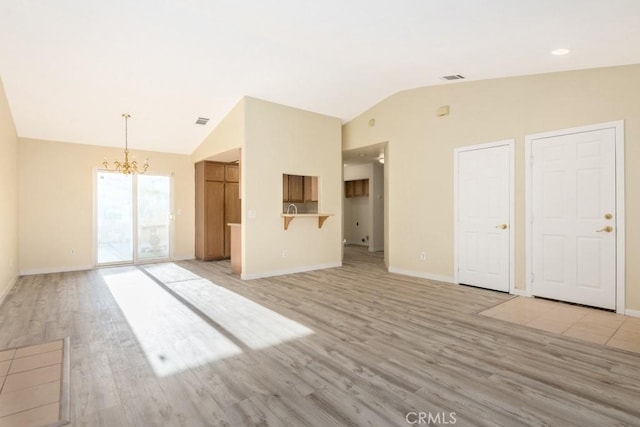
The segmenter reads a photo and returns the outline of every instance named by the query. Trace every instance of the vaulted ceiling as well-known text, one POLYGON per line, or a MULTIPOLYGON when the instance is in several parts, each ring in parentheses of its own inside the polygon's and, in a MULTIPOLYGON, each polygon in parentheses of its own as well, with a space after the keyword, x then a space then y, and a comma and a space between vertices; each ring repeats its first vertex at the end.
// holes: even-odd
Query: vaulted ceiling
POLYGON ((381 1, 373 0, 120 0, 98 1, 76 0, 1 0, 0 5, 0 71, 19 136, 87 144, 118 146, 123 144, 124 123, 120 114, 130 112, 129 141, 134 148, 190 154, 241 97, 247 95, 349 120, 377 102, 401 90, 427 85, 458 84, 440 79, 443 75, 460 74, 472 80, 567 70, 640 63, 640 0, 470 0, 442 1, 420 0, 381 1), (571 49, 568 55, 558 56, 549 53, 556 48, 571 49), (212 119, 204 126, 194 124, 198 116, 212 119))

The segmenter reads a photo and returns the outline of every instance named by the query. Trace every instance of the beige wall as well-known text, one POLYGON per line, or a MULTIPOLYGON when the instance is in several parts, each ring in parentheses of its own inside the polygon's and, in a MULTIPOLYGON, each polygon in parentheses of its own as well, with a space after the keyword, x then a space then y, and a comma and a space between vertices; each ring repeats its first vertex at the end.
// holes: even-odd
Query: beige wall
POLYGON ((18 277, 18 151, 18 140, 11 112, 6 98, 2 82, 0 79, 0 303, 18 277))
POLYGON ((342 195, 341 124, 339 119, 309 112, 252 98, 245 98, 246 122, 246 137, 242 153, 242 183, 244 191, 242 219, 243 241, 243 277, 248 278, 340 265, 341 261, 341 199, 342 195), (295 218, 286 232, 283 228, 282 207, 282 173, 319 176, 319 212, 336 214, 327 220, 322 229, 318 229, 317 220, 309 218, 295 218), (248 212, 255 212, 255 218, 249 218, 248 212), (286 249, 289 255, 284 259, 282 253, 286 249))
POLYGON ((415 89, 401 92, 383 101, 350 122, 343 127, 343 150, 389 141, 385 165, 388 173, 388 254, 390 267, 422 275, 445 278, 453 278, 453 148, 511 138, 516 138, 516 287, 524 289, 524 137, 529 134, 617 120, 625 121, 626 187, 626 289, 627 309, 640 310, 640 265, 634 261, 640 249, 640 170, 634 163, 640 156, 640 65, 627 66, 450 84, 415 89), (449 104, 452 114, 441 118, 436 117, 436 108, 449 104), (426 252, 427 260, 421 262, 418 255, 422 251, 426 252), (368 121, 375 117, 375 126, 370 127, 368 121))
POLYGON ((242 147, 245 139, 245 100, 243 97, 234 107, 203 141, 191 155, 193 163, 195 163, 221 153, 237 148, 242 147))
MULTIPOLYGON (((93 196, 94 169, 100 167, 104 156, 111 161, 123 158, 123 149, 28 139, 19 140, 19 212, 20 270, 21 274, 89 268, 94 265, 93 218, 94 201, 93 196), (70 254, 72 247, 76 251, 75 255, 70 254)), ((131 153, 139 158, 148 157, 151 165, 149 173, 174 173, 174 213, 180 210, 181 214, 175 216, 174 231, 175 236, 174 255, 176 259, 194 258, 194 169, 189 155, 136 151, 131 153)))

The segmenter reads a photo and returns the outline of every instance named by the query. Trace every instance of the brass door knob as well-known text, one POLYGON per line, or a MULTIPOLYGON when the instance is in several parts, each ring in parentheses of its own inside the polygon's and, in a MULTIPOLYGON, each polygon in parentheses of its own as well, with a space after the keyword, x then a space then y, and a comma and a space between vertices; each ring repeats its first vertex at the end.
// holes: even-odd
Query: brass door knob
POLYGON ((611 226, 605 226, 605 227, 599 230, 596 230, 596 232, 605 232, 609 233, 613 231, 613 227, 611 226))
POLYGON ((506 224, 500 224, 502 225, 497 225, 496 228, 500 229, 504 229, 503 230, 508 228, 508 225, 506 224))

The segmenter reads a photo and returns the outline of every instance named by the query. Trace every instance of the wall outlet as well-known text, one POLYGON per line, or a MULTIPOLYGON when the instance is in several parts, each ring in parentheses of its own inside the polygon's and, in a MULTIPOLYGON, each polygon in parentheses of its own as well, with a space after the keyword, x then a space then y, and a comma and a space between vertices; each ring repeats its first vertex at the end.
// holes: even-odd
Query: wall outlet
POLYGON ((422 261, 426 261, 426 253, 424 252, 420 252, 420 260, 422 261))
POLYGON ((288 256, 288 250, 284 249, 282 252, 282 256, 283 258, 287 258, 288 256))

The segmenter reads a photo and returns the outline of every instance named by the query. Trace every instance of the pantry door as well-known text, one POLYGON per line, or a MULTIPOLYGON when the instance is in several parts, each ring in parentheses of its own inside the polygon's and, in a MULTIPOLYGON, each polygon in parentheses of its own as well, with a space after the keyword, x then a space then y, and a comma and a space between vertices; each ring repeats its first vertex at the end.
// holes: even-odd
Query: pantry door
POLYGON ((509 292, 513 281, 513 165, 514 140, 498 142, 456 149, 454 159, 456 172, 455 199, 456 223, 455 227, 456 241, 456 282, 500 291, 509 292))

